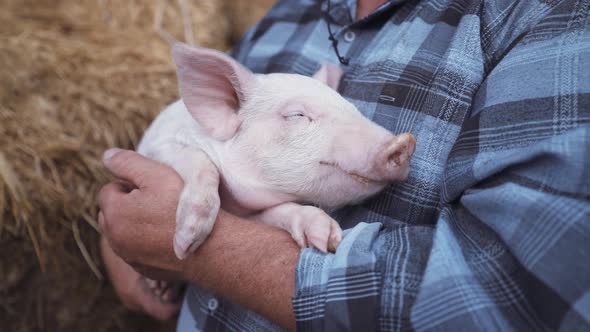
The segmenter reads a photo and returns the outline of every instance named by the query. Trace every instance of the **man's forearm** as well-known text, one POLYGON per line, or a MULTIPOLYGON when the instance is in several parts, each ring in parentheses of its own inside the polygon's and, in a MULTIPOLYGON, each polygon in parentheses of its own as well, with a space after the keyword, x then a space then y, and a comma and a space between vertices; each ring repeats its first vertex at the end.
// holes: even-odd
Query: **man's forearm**
POLYGON ((294 330, 295 322, 291 301, 295 285, 295 271, 300 250, 289 234, 277 228, 236 217, 220 210, 213 232, 198 250, 186 260, 186 271, 191 282, 201 287, 208 289, 233 302, 255 311, 286 328, 294 330))

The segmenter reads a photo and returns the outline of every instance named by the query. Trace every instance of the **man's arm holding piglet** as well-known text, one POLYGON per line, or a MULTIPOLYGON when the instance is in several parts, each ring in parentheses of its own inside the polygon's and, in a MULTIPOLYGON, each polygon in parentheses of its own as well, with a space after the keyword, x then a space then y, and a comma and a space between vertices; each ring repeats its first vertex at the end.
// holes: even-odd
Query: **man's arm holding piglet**
POLYGON ((256 311, 287 328, 294 329, 295 323, 291 302, 295 283, 295 270, 300 249, 288 233, 274 227, 236 217, 223 211, 220 212, 212 232, 194 254, 181 261, 175 255, 172 247, 177 203, 185 183, 174 170, 160 163, 143 157, 133 151, 111 150, 104 161, 107 168, 118 178, 124 180, 126 184, 112 183, 104 187, 99 196, 99 204, 102 212, 99 218, 102 233, 108 240, 115 253, 143 274, 155 279, 185 280, 212 291, 234 302, 256 311))

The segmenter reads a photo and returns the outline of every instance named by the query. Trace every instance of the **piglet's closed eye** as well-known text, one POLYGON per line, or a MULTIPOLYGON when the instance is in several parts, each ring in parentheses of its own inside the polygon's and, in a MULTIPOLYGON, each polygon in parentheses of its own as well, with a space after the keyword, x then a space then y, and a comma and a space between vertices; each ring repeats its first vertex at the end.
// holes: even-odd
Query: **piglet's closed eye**
POLYGON ((179 83, 179 91, 182 99, 192 116, 208 133, 214 139, 224 141, 230 138, 236 133, 239 123, 237 112, 244 101, 247 91, 251 89, 255 79, 254 74, 224 53, 209 49, 192 47, 183 43, 178 43, 173 46, 172 55, 177 68, 177 75, 179 83))

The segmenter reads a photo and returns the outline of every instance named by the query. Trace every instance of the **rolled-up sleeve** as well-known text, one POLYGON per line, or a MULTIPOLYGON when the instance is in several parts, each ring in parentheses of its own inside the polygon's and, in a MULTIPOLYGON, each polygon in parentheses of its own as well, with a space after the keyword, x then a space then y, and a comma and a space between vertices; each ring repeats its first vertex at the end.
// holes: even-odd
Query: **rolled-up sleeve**
POLYGON ((374 326, 377 317, 375 309, 379 303, 379 294, 381 286, 381 273, 377 267, 377 256, 380 252, 374 247, 379 246, 378 238, 381 228, 381 223, 366 224, 361 223, 347 233, 340 245, 336 254, 325 255, 313 249, 304 249, 301 254, 296 274, 296 290, 293 305, 296 314, 299 330, 324 330, 325 324, 335 329, 352 328, 351 323, 357 318, 361 319, 358 323, 365 327, 374 326), (322 326, 313 326, 320 323, 322 326))

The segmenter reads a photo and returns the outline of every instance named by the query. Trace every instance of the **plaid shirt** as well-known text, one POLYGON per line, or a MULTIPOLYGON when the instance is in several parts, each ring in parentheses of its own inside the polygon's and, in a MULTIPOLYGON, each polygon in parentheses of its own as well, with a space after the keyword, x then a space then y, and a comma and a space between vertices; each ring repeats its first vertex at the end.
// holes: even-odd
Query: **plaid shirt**
MULTIPOLYGON (((357 206, 346 207, 332 213, 347 233, 335 254, 324 254, 311 248, 301 252, 296 275, 296 292, 292 300, 299 330, 329 331, 412 330, 590 330, 590 0, 467 1, 461 0, 390 1, 359 22, 354 22, 356 5, 354 0, 332 0, 329 15, 340 53, 350 59, 338 91, 366 116, 394 133, 411 132, 418 138, 408 180, 357 206)), ((285 72, 312 75, 323 62, 339 63, 328 39, 325 16, 327 3, 309 0, 295 1, 281 0, 245 37, 233 55, 256 73, 285 72)), ((178 329, 265 331, 279 328, 262 317, 193 287, 189 289, 178 329)))

